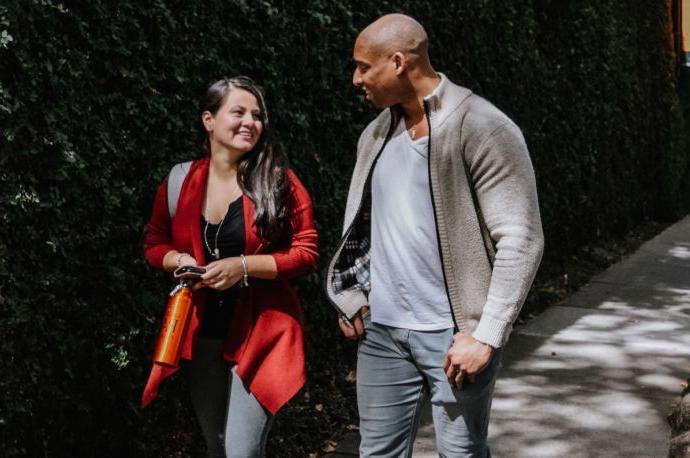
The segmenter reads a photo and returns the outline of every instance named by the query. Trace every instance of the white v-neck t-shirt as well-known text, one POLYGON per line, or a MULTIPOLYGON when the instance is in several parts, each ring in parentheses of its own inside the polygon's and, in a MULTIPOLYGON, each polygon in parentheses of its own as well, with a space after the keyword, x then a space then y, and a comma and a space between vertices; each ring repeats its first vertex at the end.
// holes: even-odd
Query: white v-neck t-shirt
POLYGON ((389 326, 423 331, 453 328, 452 314, 445 287, 430 191, 428 161, 428 136, 412 140, 405 128, 404 118, 400 122, 378 159, 372 177, 371 234, 371 290, 369 294, 372 321, 389 326))

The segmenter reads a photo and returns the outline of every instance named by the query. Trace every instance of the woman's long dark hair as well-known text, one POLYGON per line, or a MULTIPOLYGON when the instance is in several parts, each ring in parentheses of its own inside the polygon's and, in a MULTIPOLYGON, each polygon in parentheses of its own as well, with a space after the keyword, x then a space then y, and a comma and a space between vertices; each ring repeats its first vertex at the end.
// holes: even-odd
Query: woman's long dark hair
POLYGON ((254 95, 258 102, 263 128, 261 136, 253 149, 241 157, 238 164, 238 182, 241 189, 254 203, 255 222, 260 236, 272 244, 282 242, 289 233, 289 218, 287 210, 290 189, 286 169, 285 157, 279 149, 273 147, 270 141, 269 120, 262 90, 247 76, 237 76, 232 78, 224 78, 214 82, 208 88, 200 104, 199 125, 204 139, 203 147, 207 155, 211 154, 208 134, 201 121, 201 114, 207 110, 214 116, 226 100, 229 93, 234 89, 242 89, 254 95))

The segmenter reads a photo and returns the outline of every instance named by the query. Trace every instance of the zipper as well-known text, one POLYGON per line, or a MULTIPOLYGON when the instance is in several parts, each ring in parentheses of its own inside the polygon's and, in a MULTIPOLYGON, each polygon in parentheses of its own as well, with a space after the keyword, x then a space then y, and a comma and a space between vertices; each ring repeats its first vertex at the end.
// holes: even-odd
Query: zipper
POLYGON ((458 322, 453 309, 450 297, 448 286, 447 276, 444 263, 442 249, 440 241, 440 233, 438 227, 436 208, 432 183, 431 164, 431 150, 432 140, 431 123, 428 104, 428 100, 424 100, 423 104, 429 131, 427 149, 428 147, 428 154, 427 158, 428 162, 428 168, 429 184, 434 220, 434 225, 436 230, 438 251, 441 263, 441 267, 446 295, 448 299, 451 315, 454 325, 454 333, 458 332, 459 330, 458 322))
MULTIPOLYGON (((368 172, 367 178, 363 187, 363 191, 358 208, 349 227, 339 242, 338 247, 336 251, 339 255, 357 220, 362 208, 364 200, 364 194, 368 186, 376 164, 388 141, 392 133, 394 126, 394 114, 391 108, 391 124, 389 127, 388 132, 380 149, 376 155, 368 172)), ((351 327, 350 321, 345 312, 344 312, 332 301, 328 292, 329 282, 328 271, 328 267, 324 280, 324 286, 328 302, 335 308, 343 322, 351 327)))

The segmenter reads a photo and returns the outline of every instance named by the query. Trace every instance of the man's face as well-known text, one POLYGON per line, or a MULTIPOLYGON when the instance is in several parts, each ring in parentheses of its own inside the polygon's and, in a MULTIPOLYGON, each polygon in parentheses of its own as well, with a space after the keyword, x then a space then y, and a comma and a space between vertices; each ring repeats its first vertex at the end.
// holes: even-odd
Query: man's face
POLYGON ((353 84, 358 87, 364 90, 367 99, 378 109, 386 108, 399 102, 397 94, 399 85, 395 62, 392 56, 388 56, 375 52, 365 38, 359 37, 355 43, 353 54, 353 58, 356 65, 353 76, 353 84))

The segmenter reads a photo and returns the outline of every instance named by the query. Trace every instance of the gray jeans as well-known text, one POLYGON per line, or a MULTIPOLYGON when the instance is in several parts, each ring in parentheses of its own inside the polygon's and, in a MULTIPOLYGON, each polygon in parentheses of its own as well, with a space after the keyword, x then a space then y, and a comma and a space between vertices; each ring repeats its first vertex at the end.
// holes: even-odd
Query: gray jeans
POLYGON ((262 407, 253 395, 249 392, 235 372, 222 357, 223 341, 219 339, 198 339, 195 358, 184 367, 183 372, 187 379, 194 409, 207 445, 208 456, 214 458, 245 458, 264 457, 266 440, 273 418, 271 414, 262 407))
POLYGON ((370 316, 366 313, 364 320, 366 334, 359 344, 357 370, 357 393, 361 436, 360 457, 410 457, 419 419, 422 404, 430 397, 438 452, 441 457, 490 457, 487 441, 488 422, 496 375, 500 367, 501 351, 496 351, 489 366, 477 376, 473 384, 466 380, 460 389, 453 388, 447 380, 442 364, 445 356, 453 341, 453 330, 417 331, 391 327, 371 322, 370 316))

